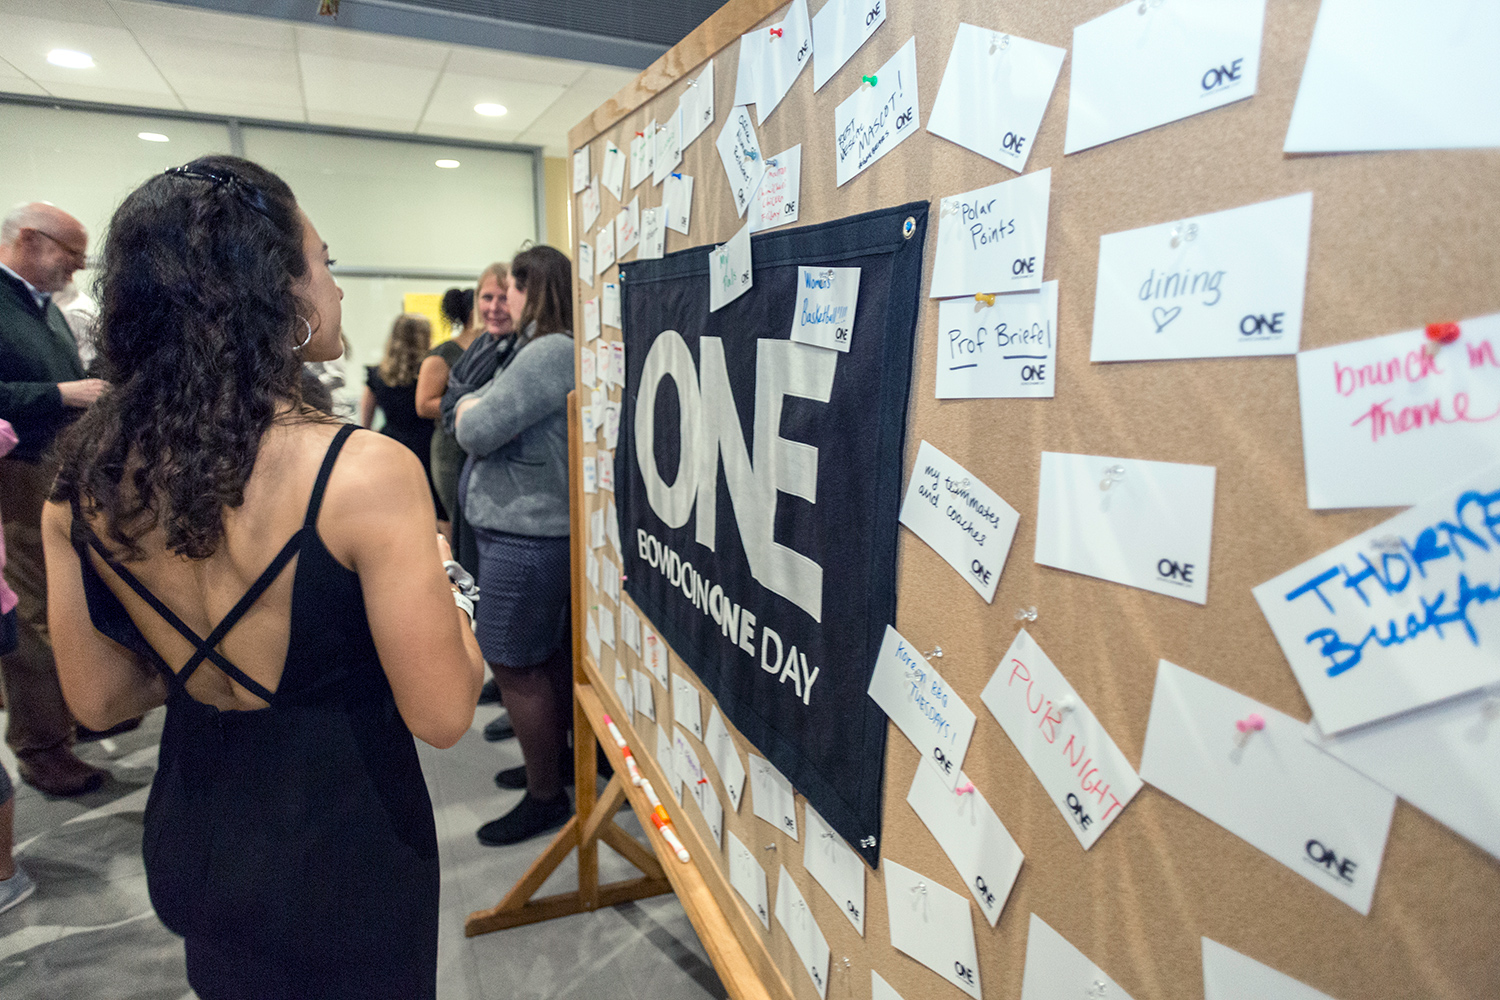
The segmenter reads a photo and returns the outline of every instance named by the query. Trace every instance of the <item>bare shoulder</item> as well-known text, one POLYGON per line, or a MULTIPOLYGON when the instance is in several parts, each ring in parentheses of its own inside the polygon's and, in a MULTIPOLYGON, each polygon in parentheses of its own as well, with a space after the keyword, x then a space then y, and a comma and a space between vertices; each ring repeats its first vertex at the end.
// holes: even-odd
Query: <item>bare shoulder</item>
POLYGON ((317 527, 331 553, 348 567, 357 564, 359 550, 411 518, 421 516, 435 520, 424 469, 417 455, 395 439, 360 429, 347 439, 329 478, 317 527))

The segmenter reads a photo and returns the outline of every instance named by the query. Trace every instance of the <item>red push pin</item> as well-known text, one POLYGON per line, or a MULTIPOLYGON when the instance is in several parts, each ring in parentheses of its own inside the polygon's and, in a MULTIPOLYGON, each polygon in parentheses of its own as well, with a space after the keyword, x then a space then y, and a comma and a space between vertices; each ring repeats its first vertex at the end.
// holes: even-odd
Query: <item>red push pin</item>
POLYGON ((642 131, 636 131, 635 134, 636 137, 643 138, 645 137, 645 133, 642 131))
POLYGON ((1237 745, 1242 748, 1253 733, 1263 730, 1265 726, 1265 719, 1257 713, 1252 713, 1244 719, 1237 720, 1235 725, 1240 734, 1237 739, 1237 745))
POLYGON ((779 27, 774 27, 769 29, 770 34, 772 37, 779 38, 783 36, 783 29, 779 27))
POLYGON ((1440 347, 1454 342, 1459 338, 1461 331, 1459 324, 1450 322, 1428 324, 1425 329, 1427 341, 1424 349, 1429 357, 1435 357, 1440 347))

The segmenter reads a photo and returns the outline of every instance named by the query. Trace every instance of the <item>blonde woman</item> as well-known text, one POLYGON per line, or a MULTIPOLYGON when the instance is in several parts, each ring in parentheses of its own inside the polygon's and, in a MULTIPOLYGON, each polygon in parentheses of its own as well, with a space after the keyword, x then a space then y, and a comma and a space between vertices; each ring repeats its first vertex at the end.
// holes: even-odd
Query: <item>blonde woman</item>
MULTIPOLYGON (((420 458, 430 486, 432 482, 430 448, 433 422, 418 415, 415 404, 418 372, 431 344, 431 323, 426 317, 412 313, 402 313, 393 323, 381 364, 367 367, 367 382, 361 405, 361 427, 370 428, 377 408, 385 413, 385 423, 381 433, 404 444, 420 458)), ((435 488, 432 492, 435 506, 440 502, 435 488)))

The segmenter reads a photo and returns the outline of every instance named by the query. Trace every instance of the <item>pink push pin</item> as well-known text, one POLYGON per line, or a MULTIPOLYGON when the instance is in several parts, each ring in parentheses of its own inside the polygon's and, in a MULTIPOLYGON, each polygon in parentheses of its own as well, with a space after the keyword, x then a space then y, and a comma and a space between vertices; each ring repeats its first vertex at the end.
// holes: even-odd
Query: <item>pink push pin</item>
POLYGON ((971 780, 955 788, 955 795, 962 795, 977 791, 971 780))
POLYGON ((1236 727, 1240 734, 1237 739, 1237 745, 1243 747, 1254 732, 1260 731, 1265 728, 1265 719, 1257 713, 1252 713, 1244 719, 1236 721, 1236 727))

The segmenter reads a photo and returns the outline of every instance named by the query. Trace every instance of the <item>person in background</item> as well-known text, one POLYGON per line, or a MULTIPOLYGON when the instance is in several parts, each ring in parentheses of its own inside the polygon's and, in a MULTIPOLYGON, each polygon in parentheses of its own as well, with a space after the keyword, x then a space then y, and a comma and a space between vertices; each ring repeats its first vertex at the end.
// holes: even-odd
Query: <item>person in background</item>
POLYGON ((464 513, 476 535, 482 603, 475 625, 481 648, 494 674, 524 756, 526 795, 512 811, 478 829, 479 840, 492 845, 512 843, 561 826, 572 812, 562 774, 572 710, 571 671, 567 397, 574 383, 571 265, 566 255, 551 246, 534 246, 519 253, 511 264, 505 304, 518 331, 515 347, 488 385, 460 400, 455 410, 457 440, 470 457, 461 489, 464 513))
POLYGON ((20 440, 12 454, 0 460, 0 509, 9 557, 4 576, 18 596, 18 648, 0 659, 0 673, 9 719, 6 740, 17 756, 20 779, 50 795, 71 796, 99 789, 108 773, 79 759, 71 749, 80 734, 61 693, 47 621, 47 589, 40 522, 43 505, 57 468, 47 453, 56 436, 94 402, 107 387, 103 380, 86 377, 75 338, 51 295, 65 288, 76 271, 85 267, 88 235, 82 223, 53 205, 34 203, 14 208, 0 223, 0 417, 9 420, 20 440))
POLYGON ((340 420, 351 422, 356 418, 356 405, 344 390, 347 384, 346 367, 352 352, 352 347, 346 335, 340 333, 341 353, 336 357, 325 361, 307 362, 304 366, 305 370, 319 381, 323 387, 323 393, 330 402, 332 414, 340 420))
MULTIPOLYGON (((431 323, 424 315, 403 312, 394 321, 380 365, 367 367, 367 381, 361 404, 361 426, 371 428, 377 407, 386 414, 382 433, 399 441, 413 451, 421 460, 431 488, 430 447, 434 422, 418 415, 415 405, 415 394, 419 369, 429 349, 431 338, 431 323)), ((436 490, 431 489, 435 505, 440 503, 436 490)))
POLYGON ((75 281, 70 281, 67 286, 53 297, 70 328, 78 345, 81 363, 87 372, 97 355, 96 330, 99 312, 97 304, 93 298, 79 288, 75 281))
MULTIPOLYGON (((0 765, 0 913, 4 913, 29 897, 36 890, 36 885, 25 870, 15 862, 13 851, 14 809, 14 791, 8 772, 0 765)), ((0 655, 11 652, 15 647, 17 641, 16 606, 19 598, 4 581, 5 551, 3 537, 0 537, 0 655)), ((18 440, 10 422, 0 418, 0 459, 15 447, 18 440)))
POLYGON ((439 528, 452 543, 454 539, 451 522, 456 513, 457 480, 465 457, 454 436, 441 422, 441 404, 452 367, 480 333, 475 321, 475 294, 473 289, 450 288, 444 293, 441 303, 442 317, 450 324, 451 336, 431 349, 422 363, 418 374, 415 405, 417 414, 433 423, 430 445, 430 466, 432 483, 440 504, 438 508, 439 528))
POLYGON ((60 472, 43 516, 51 616, 63 691, 81 721, 101 727, 166 703, 159 762, 144 815, 143 855, 150 899, 163 924, 184 938, 188 981, 201 1000, 433 1000, 436 995, 439 871, 434 815, 413 739, 449 748, 469 729, 485 666, 472 633, 473 584, 447 557, 419 460, 407 448, 306 407, 300 393, 302 363, 340 355, 341 297, 319 235, 281 178, 246 160, 216 154, 154 176, 126 198, 110 222, 101 270, 101 360, 113 386, 59 442, 60 472))

